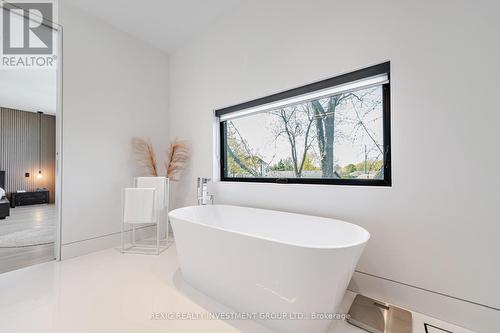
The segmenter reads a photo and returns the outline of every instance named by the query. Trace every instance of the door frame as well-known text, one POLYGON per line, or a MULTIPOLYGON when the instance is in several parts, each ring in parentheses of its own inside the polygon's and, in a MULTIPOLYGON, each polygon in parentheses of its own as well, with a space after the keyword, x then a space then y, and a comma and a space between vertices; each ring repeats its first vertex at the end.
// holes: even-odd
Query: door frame
MULTIPOLYGON (((56 232, 54 246, 54 256, 57 261, 61 261, 62 237, 62 201, 63 203, 62 196, 63 188, 62 184, 63 168, 63 116, 63 26, 54 22, 55 29, 57 33, 57 45, 56 49, 57 65, 57 97, 56 120, 56 168, 55 187, 56 191, 55 195, 56 213, 56 232)), ((58 9, 58 20, 60 23, 60 14, 58 9)))

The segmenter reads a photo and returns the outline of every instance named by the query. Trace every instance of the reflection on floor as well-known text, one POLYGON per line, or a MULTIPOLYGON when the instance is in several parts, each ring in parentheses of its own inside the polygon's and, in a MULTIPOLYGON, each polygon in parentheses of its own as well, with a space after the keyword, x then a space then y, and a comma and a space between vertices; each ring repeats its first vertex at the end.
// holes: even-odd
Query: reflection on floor
POLYGON ((55 205, 35 205, 31 206, 19 206, 10 210, 10 216, 4 220, 0 220, 0 273, 9 271, 36 264, 52 260, 54 259, 54 245, 56 214, 55 205))

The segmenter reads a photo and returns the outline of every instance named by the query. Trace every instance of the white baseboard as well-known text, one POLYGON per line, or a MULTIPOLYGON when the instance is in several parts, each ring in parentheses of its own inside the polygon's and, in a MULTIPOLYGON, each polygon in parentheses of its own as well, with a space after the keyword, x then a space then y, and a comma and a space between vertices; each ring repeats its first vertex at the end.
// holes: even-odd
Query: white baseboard
MULTIPOLYGON (((88 239, 81 240, 61 245, 61 260, 64 260, 75 257, 106 249, 120 245, 121 239, 120 231, 116 233, 99 236, 88 239)), ((156 230, 156 226, 152 225, 151 226, 143 227, 139 229, 136 229, 136 235, 137 239, 143 239, 155 236, 156 230)), ((131 231, 125 231, 125 243, 130 242, 131 231)))
POLYGON ((471 302, 429 291, 359 272, 355 272, 348 289, 354 292, 401 307, 463 327, 476 332, 497 332, 500 325, 500 311, 490 307, 477 304, 471 302))

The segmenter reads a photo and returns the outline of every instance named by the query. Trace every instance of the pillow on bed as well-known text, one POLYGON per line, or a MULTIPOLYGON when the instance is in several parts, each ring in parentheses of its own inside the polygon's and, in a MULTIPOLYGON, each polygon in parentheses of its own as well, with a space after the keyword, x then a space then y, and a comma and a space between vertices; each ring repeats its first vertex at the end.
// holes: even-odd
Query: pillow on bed
POLYGON ((5 192, 3 188, 0 188, 0 199, 1 199, 5 196, 5 192))

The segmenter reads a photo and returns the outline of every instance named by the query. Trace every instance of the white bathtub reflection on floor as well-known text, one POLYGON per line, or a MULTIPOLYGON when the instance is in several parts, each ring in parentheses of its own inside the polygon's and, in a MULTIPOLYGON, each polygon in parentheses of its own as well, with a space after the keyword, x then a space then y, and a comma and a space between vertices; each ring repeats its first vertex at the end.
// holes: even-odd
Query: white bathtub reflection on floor
POLYGON ((260 316, 281 316, 280 321, 270 317, 257 319, 261 324, 281 333, 324 333, 330 324, 330 320, 301 320, 302 315, 334 313, 342 298, 364 247, 369 238, 369 233, 359 226, 338 220, 276 211, 223 205, 182 207, 169 213, 176 241, 176 245, 183 278, 194 287, 218 301, 237 311, 260 316), (290 319, 294 314, 297 320, 290 319))

